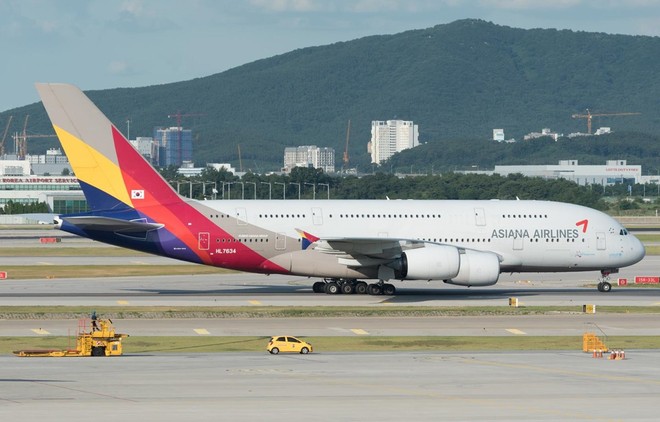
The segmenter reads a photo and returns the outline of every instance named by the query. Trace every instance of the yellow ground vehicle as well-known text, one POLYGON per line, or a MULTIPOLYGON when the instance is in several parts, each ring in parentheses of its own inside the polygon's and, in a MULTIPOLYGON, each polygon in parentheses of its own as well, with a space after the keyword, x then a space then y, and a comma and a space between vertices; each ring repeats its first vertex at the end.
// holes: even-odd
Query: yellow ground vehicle
POLYGON ((120 334, 116 333, 110 319, 83 319, 79 321, 77 338, 76 339, 76 349, 52 350, 21 350, 12 352, 16 355, 22 357, 65 357, 88 356, 121 356, 123 352, 121 339, 129 336, 126 334, 120 334))
POLYGON ((311 344, 292 336, 272 336, 266 350, 272 354, 277 354, 281 352, 291 352, 305 354, 313 351, 313 348, 311 344))

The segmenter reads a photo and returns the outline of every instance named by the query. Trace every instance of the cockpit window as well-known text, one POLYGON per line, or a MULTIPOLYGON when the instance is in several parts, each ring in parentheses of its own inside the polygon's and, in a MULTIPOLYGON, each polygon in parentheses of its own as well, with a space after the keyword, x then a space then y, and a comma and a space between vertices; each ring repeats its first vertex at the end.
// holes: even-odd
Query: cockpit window
POLYGON ((621 229, 619 234, 623 236, 626 235, 628 235, 628 231, 625 229, 621 229))

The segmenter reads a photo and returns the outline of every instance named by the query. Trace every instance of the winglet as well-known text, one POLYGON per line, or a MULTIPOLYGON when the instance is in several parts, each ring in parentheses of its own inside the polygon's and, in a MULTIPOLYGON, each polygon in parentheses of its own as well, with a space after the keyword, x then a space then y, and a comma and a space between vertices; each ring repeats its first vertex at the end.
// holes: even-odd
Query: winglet
POLYGON ((312 244, 320 239, 320 238, 313 235, 309 233, 299 229, 295 230, 300 234, 302 241, 302 249, 305 250, 312 244))

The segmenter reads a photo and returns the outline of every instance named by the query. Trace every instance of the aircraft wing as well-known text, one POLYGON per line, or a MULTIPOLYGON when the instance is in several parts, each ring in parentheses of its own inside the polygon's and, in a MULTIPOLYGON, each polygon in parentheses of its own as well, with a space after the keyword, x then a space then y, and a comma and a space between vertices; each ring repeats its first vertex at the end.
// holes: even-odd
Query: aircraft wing
POLYGON ((417 240, 386 238, 321 238, 316 241, 315 251, 337 256, 339 263, 353 267, 370 266, 388 263, 395 259, 400 257, 402 252, 406 250, 424 247, 425 242, 417 240))

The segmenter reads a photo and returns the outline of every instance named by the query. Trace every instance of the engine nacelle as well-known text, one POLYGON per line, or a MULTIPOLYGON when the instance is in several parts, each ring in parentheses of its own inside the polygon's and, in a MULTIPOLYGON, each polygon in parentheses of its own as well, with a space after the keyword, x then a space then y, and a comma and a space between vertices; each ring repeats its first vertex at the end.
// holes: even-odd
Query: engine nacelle
POLYGON ((459 274, 460 262, 459 253, 458 249, 452 246, 440 245, 428 245, 424 248, 412 249, 402 253, 401 257, 395 270, 398 278, 412 280, 445 280, 454 278, 459 274))
POLYGON ((464 250, 460 255, 460 270, 457 276, 445 281, 445 283, 463 286, 488 286, 496 284, 500 273, 500 261, 498 256, 491 252, 487 252, 472 250, 464 250))

